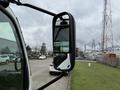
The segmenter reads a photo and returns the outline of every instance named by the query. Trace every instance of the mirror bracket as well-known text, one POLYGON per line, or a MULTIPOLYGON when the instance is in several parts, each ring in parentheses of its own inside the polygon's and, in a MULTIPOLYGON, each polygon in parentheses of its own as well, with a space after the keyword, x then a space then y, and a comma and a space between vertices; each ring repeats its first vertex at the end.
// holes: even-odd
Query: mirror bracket
POLYGON ((19 6, 25 6, 36 10, 47 14, 52 16, 56 16, 56 14, 47 10, 43 9, 33 5, 26 3, 19 2, 21 1, 19 0, 15 1, 17 0, 0 0, 0 5, 1 5, 6 8, 10 5, 8 4, 11 3, 15 4, 19 6))
POLYGON ((54 83, 63 77, 66 73, 64 72, 63 71, 60 75, 55 78, 44 85, 37 89, 38 90, 43 90, 47 87, 54 83))

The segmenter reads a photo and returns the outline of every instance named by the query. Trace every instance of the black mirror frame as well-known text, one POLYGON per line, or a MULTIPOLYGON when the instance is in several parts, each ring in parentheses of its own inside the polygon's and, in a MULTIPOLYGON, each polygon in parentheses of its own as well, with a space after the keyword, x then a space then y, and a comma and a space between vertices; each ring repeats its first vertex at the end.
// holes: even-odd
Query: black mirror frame
POLYGON ((69 23, 70 27, 69 36, 69 43, 70 41, 69 50, 70 58, 71 68, 68 70, 60 70, 63 71, 70 71, 74 68, 75 62, 75 53, 76 43, 75 45, 76 41, 76 37, 74 36, 76 36, 75 31, 75 21, 73 17, 70 13, 66 12, 61 12, 63 13, 58 14, 55 16, 54 16, 52 24, 53 32, 52 30, 53 38, 53 55, 55 53, 54 50, 54 33, 55 27, 54 29, 55 25, 57 18, 58 18, 64 15, 68 15, 69 17, 69 23))

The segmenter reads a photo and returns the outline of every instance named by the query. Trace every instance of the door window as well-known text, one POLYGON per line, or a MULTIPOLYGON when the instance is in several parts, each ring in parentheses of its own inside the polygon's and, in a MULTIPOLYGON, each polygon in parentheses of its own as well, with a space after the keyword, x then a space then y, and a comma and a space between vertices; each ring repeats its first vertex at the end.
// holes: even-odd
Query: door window
POLYGON ((21 50, 18 39, 15 28, 13 24, 9 18, 4 13, 0 11, 0 55, 2 58, 0 60, 0 90, 22 90, 23 72, 21 69, 22 65, 22 57, 21 50), (3 58, 5 58, 3 63, 2 57, 3 58), (13 56, 14 56, 14 59, 10 57, 13 56))

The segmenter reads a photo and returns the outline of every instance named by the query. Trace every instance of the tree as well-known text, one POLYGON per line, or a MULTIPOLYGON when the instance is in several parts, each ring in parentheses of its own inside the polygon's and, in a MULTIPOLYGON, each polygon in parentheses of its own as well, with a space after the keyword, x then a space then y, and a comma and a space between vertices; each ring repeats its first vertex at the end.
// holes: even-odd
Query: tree
POLYGON ((28 53, 28 55, 31 51, 31 47, 28 45, 27 44, 26 49, 28 53))
POLYGON ((47 54, 46 43, 42 43, 42 44, 40 52, 42 55, 46 55, 47 54))

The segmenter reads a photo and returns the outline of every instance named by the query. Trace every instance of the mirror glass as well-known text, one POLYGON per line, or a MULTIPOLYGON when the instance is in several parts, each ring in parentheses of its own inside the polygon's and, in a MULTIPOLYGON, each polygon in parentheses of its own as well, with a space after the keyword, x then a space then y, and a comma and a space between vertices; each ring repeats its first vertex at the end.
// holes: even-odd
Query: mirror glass
POLYGON ((53 34, 54 36, 53 35, 54 43, 54 52, 60 53, 60 52, 64 53, 68 53, 69 51, 69 37, 70 39, 69 34, 69 30, 70 32, 69 27, 69 17, 66 15, 62 17, 57 19, 54 28, 55 26, 53 34))
POLYGON ((15 29, 12 22, 10 20, 3 12, 0 12, 0 90, 23 90, 23 71, 21 70, 22 62, 21 64, 22 60, 22 57, 21 50, 18 43, 19 43, 17 39, 17 35, 15 31, 15 29))

